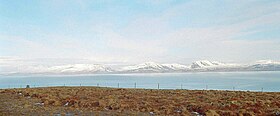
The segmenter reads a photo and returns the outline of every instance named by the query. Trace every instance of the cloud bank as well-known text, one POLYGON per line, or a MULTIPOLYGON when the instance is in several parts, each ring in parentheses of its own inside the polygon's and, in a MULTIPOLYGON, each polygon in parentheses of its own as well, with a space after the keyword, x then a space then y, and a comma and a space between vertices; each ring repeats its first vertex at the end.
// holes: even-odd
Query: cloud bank
POLYGON ((269 59, 276 60, 280 59, 280 27, 280 1, 225 1, 221 2, 215 1, 111 1, 84 1, 59 1, 29 1, 25 3, 9 1, 1 1, 1 6, 0 17, 0 56, 5 57, 10 57, 24 59, 19 62, 26 62, 36 64, 50 64, 85 63, 126 64, 134 64, 148 61, 152 61, 164 63, 169 62, 173 62, 186 64, 196 60, 206 59, 230 62, 250 62, 263 59, 269 59))

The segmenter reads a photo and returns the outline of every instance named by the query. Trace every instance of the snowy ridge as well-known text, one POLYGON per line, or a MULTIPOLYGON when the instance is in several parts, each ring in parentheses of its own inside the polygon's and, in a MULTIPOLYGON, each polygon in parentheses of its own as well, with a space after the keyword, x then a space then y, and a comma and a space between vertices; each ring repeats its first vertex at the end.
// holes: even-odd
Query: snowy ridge
POLYGON ((145 69, 149 69, 154 70, 152 69, 156 70, 159 69, 163 69, 163 66, 159 64, 152 62, 146 62, 144 63, 132 66, 129 66, 121 68, 120 72, 121 71, 127 71, 132 70, 145 69))
POLYGON ((255 62, 258 64, 273 64, 280 65, 280 62, 271 60, 260 60, 255 62))
POLYGON ((157 73, 162 72, 160 73, 167 72, 199 72, 204 71, 202 72, 209 71, 207 72, 213 71, 217 72, 218 71, 280 71, 280 62, 273 61, 269 60, 257 61, 256 63, 250 64, 242 64, 226 63, 222 63, 217 61, 199 60, 201 61, 196 61, 194 62, 189 66, 174 63, 172 64, 160 64, 152 62, 148 62, 137 65, 124 67, 119 70, 119 72, 124 73, 148 73, 153 72, 157 73))
POLYGON ((48 71, 56 73, 98 73, 113 72, 111 68, 103 66, 104 65, 94 64, 76 64, 72 65, 69 65, 55 66, 48 68, 48 71))
POLYGON ((187 69, 187 66, 179 64, 160 64, 153 62, 144 62, 146 63, 139 64, 137 65, 124 67, 119 70, 119 72, 123 72, 134 73, 132 72, 138 73, 155 72, 167 72, 178 71, 182 71, 187 69))
POLYGON ((191 66, 189 66, 193 69, 197 69, 210 68, 228 68, 239 67, 242 65, 235 64, 223 63, 216 61, 200 60, 202 61, 197 61, 193 62, 191 66))
POLYGON ((225 64, 218 62, 215 61, 213 62, 206 60, 202 60, 200 61, 196 61, 192 63, 191 68, 199 68, 212 67, 221 66, 225 64))
POLYGON ((225 72, 232 71, 280 71, 280 62, 269 60, 264 60, 258 61, 254 63, 248 64, 241 64, 223 63, 215 61, 202 60, 193 62, 191 65, 185 65, 174 63, 167 64, 163 64, 152 62, 147 62, 135 65, 128 66, 122 67, 118 67, 114 69, 103 65, 97 64, 71 64, 54 66, 32 65, 31 66, 27 65, 16 65, 1 67, 4 70, 0 70, 0 74, 56 74, 98 74, 103 73, 101 74, 114 73, 165 73, 188 72, 209 72, 214 71, 212 72, 227 71, 225 72))
POLYGON ((39 65, 31 66, 23 66, 15 67, 16 71, 10 72, 6 72, 8 73, 21 74, 85 74, 102 73, 110 73, 114 71, 109 67, 106 67, 102 65, 96 64, 70 64, 72 65, 68 65, 50 66, 43 66, 39 65))
POLYGON ((175 63, 171 64, 163 64, 161 65, 171 68, 169 69, 178 70, 182 70, 189 69, 189 67, 187 66, 175 63))
POLYGON ((279 71, 280 69, 280 62, 269 60, 260 60, 253 64, 248 66, 249 71, 250 70, 261 71, 279 71))

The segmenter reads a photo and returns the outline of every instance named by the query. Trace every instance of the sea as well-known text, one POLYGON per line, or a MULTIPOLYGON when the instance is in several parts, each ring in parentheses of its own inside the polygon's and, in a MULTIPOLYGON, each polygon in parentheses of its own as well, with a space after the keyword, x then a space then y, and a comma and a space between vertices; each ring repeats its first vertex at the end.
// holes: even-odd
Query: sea
POLYGON ((31 88, 34 87, 40 87, 63 86, 96 86, 101 87, 124 88, 132 88, 155 89, 177 89, 200 90, 219 90, 242 91, 249 91, 280 92, 280 71, 255 71, 251 72, 199 72, 177 73, 159 73, 137 74, 99 74, 77 75, 35 75, 15 76, 17 75, 3 76, 5 75, 0 76, 0 89, 9 88, 25 88, 28 84, 31 88))

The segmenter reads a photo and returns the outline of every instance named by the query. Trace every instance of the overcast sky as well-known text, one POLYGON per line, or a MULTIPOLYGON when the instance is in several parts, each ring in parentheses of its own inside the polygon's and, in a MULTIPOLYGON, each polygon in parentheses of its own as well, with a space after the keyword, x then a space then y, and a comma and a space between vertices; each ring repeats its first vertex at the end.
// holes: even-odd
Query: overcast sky
POLYGON ((76 0, 0 0, 0 63, 16 60, 20 60, 24 62, 59 63, 63 62, 74 63, 140 63, 148 61, 152 61, 162 63, 179 63, 186 64, 196 60, 206 59, 227 62, 249 62, 266 59, 276 60, 280 59, 280 0, 204 0, 175 0, 177 1, 168 0, 76 0))

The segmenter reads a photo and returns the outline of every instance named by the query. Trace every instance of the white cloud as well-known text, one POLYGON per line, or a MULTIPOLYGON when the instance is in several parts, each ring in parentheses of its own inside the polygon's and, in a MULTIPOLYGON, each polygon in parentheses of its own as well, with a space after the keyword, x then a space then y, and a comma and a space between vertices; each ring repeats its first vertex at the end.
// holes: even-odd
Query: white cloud
MULTIPOLYGON (((148 13, 137 15, 130 20, 127 25, 117 28, 115 22, 105 21, 101 22, 94 20, 99 14, 91 14, 93 19, 89 19, 87 23, 81 23, 86 27, 81 27, 79 22, 71 19, 66 20, 63 24, 67 29, 64 30, 74 33, 67 35, 63 33, 52 33, 33 30, 35 33, 39 32, 35 38, 30 38, 26 36, 19 36, 1 35, 0 38, 10 42, 13 47, 11 51, 15 52, 15 56, 25 59, 33 60, 45 58, 48 59, 56 59, 56 61, 51 60, 51 62, 61 62, 59 59, 72 59, 79 62, 102 63, 116 62, 127 63, 138 63, 150 60, 160 62, 190 62, 189 59, 199 60, 200 59, 211 59, 223 61, 238 61, 242 62, 267 58, 272 59, 280 58, 279 53, 279 38, 263 38, 259 40, 249 40, 245 38, 240 39, 241 36, 258 32, 262 32, 262 29, 251 29, 261 25, 279 25, 280 14, 278 4, 270 4, 266 5, 258 4, 251 5, 250 3, 243 3, 243 1, 236 1, 239 3, 233 3, 232 7, 226 10, 232 11, 216 18, 213 22, 219 22, 219 25, 211 25, 199 27, 184 26, 174 29, 171 23, 174 23, 178 17, 191 17, 197 13, 211 12, 199 7, 199 3, 195 1, 188 2, 170 7, 156 15, 152 15, 148 13), (240 11, 245 11, 249 13, 241 13, 240 11)), ((49 4, 56 8, 65 6, 61 4, 49 4)), ((158 1, 153 1, 155 5, 166 4, 158 1)), ((82 2, 80 4, 83 9, 86 9, 87 5, 82 2)), ((216 6, 212 4, 209 6, 216 6)), ((50 62, 49 60, 44 62, 50 62)))

